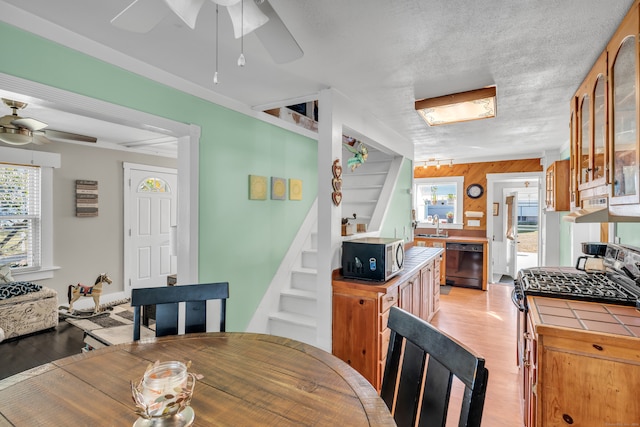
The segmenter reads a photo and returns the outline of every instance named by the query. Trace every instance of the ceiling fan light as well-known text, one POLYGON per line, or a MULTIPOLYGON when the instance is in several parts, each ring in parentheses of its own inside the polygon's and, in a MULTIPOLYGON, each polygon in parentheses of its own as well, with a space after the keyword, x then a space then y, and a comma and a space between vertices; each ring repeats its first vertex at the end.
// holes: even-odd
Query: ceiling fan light
POLYGON ((234 32, 234 37, 237 39, 251 32, 265 24, 269 19, 258 7, 253 0, 242 0, 235 4, 228 7, 227 8, 232 21, 234 32), (244 24, 243 20, 242 16, 244 16, 244 24))
POLYGON ((191 0, 187 1, 181 0, 165 0, 165 2, 177 16, 185 22, 191 29, 195 28, 197 17, 200 10, 205 0, 191 0))
POLYGON ((0 141, 4 142, 11 145, 25 145, 33 142, 33 137, 32 132, 27 129, 23 128, 4 128, 3 126, 0 130, 0 141))

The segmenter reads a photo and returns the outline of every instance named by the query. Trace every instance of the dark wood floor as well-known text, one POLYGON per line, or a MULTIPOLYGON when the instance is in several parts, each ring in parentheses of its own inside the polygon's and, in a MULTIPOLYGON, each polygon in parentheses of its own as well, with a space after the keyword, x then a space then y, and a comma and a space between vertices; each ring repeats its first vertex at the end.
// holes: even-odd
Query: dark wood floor
POLYGON ((84 344, 82 330, 64 321, 60 321, 56 329, 42 332, 28 336, 18 338, 0 343, 0 380, 23 371, 60 358, 80 353, 84 344))

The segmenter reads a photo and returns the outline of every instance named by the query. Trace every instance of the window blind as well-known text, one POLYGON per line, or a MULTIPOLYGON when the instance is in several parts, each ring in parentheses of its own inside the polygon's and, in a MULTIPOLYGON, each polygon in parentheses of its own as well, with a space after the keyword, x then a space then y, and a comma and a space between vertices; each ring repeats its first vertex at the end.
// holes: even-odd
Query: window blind
POLYGON ((16 165, 0 164, 0 265, 9 264, 12 269, 23 270, 39 269, 41 265, 41 175, 39 167, 16 165))

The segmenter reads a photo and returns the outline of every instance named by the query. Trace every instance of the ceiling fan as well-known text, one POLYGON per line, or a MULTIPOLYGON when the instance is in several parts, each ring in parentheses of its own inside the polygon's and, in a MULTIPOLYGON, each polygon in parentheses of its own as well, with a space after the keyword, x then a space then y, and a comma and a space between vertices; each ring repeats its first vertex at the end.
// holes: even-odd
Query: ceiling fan
MULTIPOLYGON (((293 61, 302 57, 304 53, 283 22, 267 0, 209 0, 218 5, 226 7, 232 21, 235 39, 254 32, 260 41, 276 63, 281 64, 293 61)), ((183 20, 191 29, 195 28, 196 20, 199 12, 206 0, 165 0, 161 2, 154 0, 134 0, 131 4, 111 20, 112 24, 118 27, 132 32, 145 33, 154 28, 170 10, 183 20)))
POLYGON ((2 98, 3 103, 13 110, 12 114, 0 117, 0 141, 12 145, 25 145, 30 143, 41 144, 53 142, 50 139, 78 141, 96 143, 97 139, 93 137, 49 129, 44 131, 48 124, 32 118, 25 118, 21 117, 17 114, 17 110, 25 108, 28 104, 23 102, 2 98))

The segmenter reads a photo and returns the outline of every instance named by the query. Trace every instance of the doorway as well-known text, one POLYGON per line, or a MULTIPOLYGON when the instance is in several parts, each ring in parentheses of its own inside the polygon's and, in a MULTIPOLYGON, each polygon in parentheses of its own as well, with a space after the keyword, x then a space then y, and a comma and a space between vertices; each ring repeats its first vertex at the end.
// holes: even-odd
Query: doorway
MULTIPOLYGON (((16 95, 32 99, 34 104, 46 105, 47 108, 77 115, 76 122, 79 127, 83 119, 117 124, 144 129, 163 129, 178 140, 178 172, 180 176, 178 183, 181 201, 177 209, 177 244, 180 255, 177 259, 177 272, 186 283, 195 282, 198 276, 198 202, 199 168, 198 157, 200 129, 197 125, 183 123, 103 101, 2 73, 0 73, 0 91, 11 92, 11 96, 16 95)), ((123 298, 125 292, 112 292, 113 299, 123 298)), ((68 127, 67 132, 86 133, 68 127)), ((124 271, 117 274, 124 282, 124 271)))
POLYGON ((493 174, 487 174, 487 201, 489 205, 487 211, 494 214, 487 219, 487 235, 490 249, 489 278, 492 283, 507 283, 514 279, 520 269, 542 265, 541 258, 540 244, 542 231, 541 216, 541 195, 542 174, 538 172, 531 173, 493 174))

